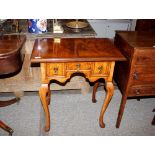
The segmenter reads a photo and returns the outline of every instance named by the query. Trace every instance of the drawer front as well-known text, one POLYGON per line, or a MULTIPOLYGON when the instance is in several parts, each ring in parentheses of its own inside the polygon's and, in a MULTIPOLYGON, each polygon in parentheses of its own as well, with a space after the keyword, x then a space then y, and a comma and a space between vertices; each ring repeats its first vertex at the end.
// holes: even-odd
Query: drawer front
POLYGON ((64 63, 47 63, 46 70, 47 68, 47 75, 50 76, 64 76, 64 63))
POLYGON ((139 50, 137 48, 136 52, 135 63, 135 65, 146 65, 155 66, 155 49, 151 49, 139 50))
POLYGON ((131 75, 131 81, 130 85, 144 85, 151 84, 155 84, 155 67, 147 66, 135 66, 131 75))
POLYGON ((95 62, 92 67, 93 71, 92 69, 92 75, 99 76, 103 75, 104 76, 108 76, 110 72, 111 64, 110 62, 95 62))
POLYGON ((155 85, 148 85, 146 86, 141 86, 137 87, 139 86, 135 87, 130 87, 128 92, 128 96, 130 97, 137 96, 152 96, 150 95, 154 96, 155 94, 155 85))
POLYGON ((76 63, 66 63, 66 70, 71 71, 90 71, 91 69, 91 67, 92 63, 90 62, 78 62, 76 63))

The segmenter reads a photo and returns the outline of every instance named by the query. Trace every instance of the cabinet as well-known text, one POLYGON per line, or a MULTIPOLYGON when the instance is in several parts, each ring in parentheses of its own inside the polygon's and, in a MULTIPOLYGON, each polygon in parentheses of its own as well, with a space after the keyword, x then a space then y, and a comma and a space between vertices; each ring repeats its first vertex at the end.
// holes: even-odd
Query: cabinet
POLYGON ((117 83, 122 93, 122 98, 119 113, 118 115, 116 127, 119 127, 123 114, 125 107, 126 101, 128 97, 149 96, 155 95, 155 32, 150 32, 144 31, 146 32, 126 31, 118 31, 117 33, 116 31, 115 41, 114 39, 115 44, 120 50, 125 57, 126 55, 127 61, 125 62, 120 62, 116 63, 114 76, 117 83))
POLYGON ((108 20, 104 19, 106 20, 102 19, 103 20, 99 19, 101 20, 94 19, 96 20, 88 20, 90 24, 93 28, 97 34, 97 36, 95 37, 100 38, 114 38, 115 34, 115 31, 118 30, 130 30, 131 26, 131 20, 117 19, 106 19, 108 20))

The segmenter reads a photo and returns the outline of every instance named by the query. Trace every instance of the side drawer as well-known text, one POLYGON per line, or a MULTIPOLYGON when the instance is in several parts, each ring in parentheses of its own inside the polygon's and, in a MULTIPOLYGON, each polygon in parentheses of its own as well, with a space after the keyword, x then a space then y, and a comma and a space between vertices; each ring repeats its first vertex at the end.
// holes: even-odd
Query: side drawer
POLYGON ((140 96, 154 96, 155 94, 155 85, 148 85, 146 86, 142 86, 130 87, 128 91, 128 95, 129 97, 140 96))
POLYGON ((92 75, 97 76, 102 76, 100 75, 104 76, 108 76, 110 74, 111 64, 113 63, 109 62, 95 62, 92 66, 92 75))
POLYGON ((47 63, 46 68, 47 72, 46 70, 47 73, 47 76, 64 76, 64 63, 47 63))

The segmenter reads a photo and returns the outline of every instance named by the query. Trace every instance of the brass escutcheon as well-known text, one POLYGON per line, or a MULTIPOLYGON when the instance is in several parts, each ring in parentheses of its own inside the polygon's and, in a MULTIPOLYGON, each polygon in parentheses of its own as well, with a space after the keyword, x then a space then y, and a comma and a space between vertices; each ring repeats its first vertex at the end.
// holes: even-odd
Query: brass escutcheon
POLYGON ((99 72, 99 74, 101 74, 103 70, 103 66, 99 66, 98 68, 99 72))
POLYGON ((58 74, 58 67, 54 67, 54 74, 58 74))

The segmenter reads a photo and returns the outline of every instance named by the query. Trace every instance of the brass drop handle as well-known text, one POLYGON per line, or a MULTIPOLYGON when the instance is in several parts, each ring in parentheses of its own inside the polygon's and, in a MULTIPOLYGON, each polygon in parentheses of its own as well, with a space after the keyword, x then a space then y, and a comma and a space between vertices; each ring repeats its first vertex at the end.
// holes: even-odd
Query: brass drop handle
POLYGON ((76 64, 77 70, 81 70, 80 69, 81 64, 76 64))
POLYGON ((99 72, 99 74, 101 74, 103 70, 103 66, 99 66, 98 68, 99 72))
POLYGON ((54 67, 54 74, 58 74, 58 67, 54 67))
POLYGON ((133 78, 134 80, 138 80, 139 78, 138 73, 134 72, 136 73, 133 73, 133 78))
POLYGON ((136 89, 136 95, 140 95, 140 90, 138 89, 136 89))

